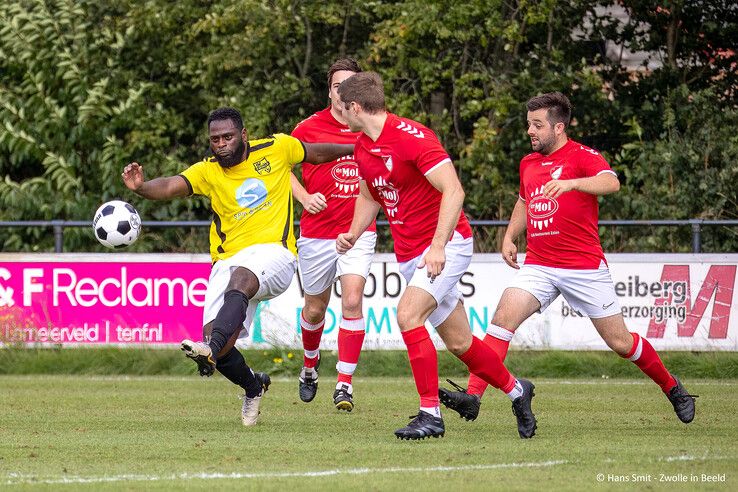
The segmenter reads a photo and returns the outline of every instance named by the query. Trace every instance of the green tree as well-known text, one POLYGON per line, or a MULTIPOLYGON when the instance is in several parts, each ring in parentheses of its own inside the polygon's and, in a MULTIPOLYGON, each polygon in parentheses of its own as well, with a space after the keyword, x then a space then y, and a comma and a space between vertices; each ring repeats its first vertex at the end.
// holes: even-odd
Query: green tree
MULTIPOLYGON (((601 201, 602 218, 735 218, 735 139, 730 132, 736 117, 736 53, 730 41, 736 37, 738 7, 728 0, 685 2, 578 0, 572 2, 479 0, 452 3, 438 0, 353 1, 255 0, 179 1, 151 0, 5 0, 0 7, 0 220, 56 219, 88 220, 101 202, 118 197, 134 203, 145 220, 210 219, 209 205, 199 198, 159 202, 142 201, 124 189, 118 174, 127 161, 144 163, 148 177, 176 174, 208 153, 205 118, 215 106, 233 105, 242 111, 251 136, 290 131, 297 122, 326 105, 325 69, 339 56, 353 56, 384 77, 390 110, 432 126, 454 159, 467 193, 466 210, 473 219, 508 219, 517 196, 519 159, 531 149, 525 130, 525 101, 534 94, 555 90, 567 93, 575 104, 570 136, 603 152, 624 179, 622 191, 601 201), (633 68, 612 55, 622 48, 647 54, 647 66, 633 68)), ((689 246, 689 230, 606 230, 605 243, 609 250, 683 250, 689 246)), ((131 247, 133 251, 206 251, 207 231, 146 229, 144 238, 131 247)), ((4 251, 52 250, 53 240, 48 230, 29 228, 25 230, 0 230, 0 248, 4 251)), ((88 228, 65 231, 66 250, 101 250, 88 228)), ((712 230, 706 238, 715 250, 735 248, 735 229, 712 230)), ((480 230, 480 249, 495 250, 501 229, 486 235, 480 230)))
MULTIPOLYGON (((144 95, 151 85, 141 81, 128 81, 121 72, 117 56, 124 44, 120 33, 94 25, 86 12, 87 3, 68 1, 47 2, 37 1, 4 2, 0 8, 0 70, 3 74, 0 84, 0 157, 3 179, 0 183, 0 215, 7 220, 90 218, 100 203, 121 194, 120 169, 126 155, 157 140, 159 133, 148 124, 156 119, 156 110, 146 106, 144 95)), ((46 250, 54 243, 48 231, 30 229, 21 234, 3 234, 2 250, 46 250)), ((88 249, 92 231, 74 230, 68 234, 68 246, 73 249, 88 249)))
MULTIPOLYGON (((665 94, 663 116, 659 123, 665 128, 657 139, 643 140, 641 129, 637 125, 631 130, 632 141, 625 144, 614 159, 616 166, 622 170, 627 184, 625 192, 608 199, 610 208, 617 211, 619 217, 633 219, 671 218, 676 219, 734 219, 738 218, 738 150, 738 140, 733 129, 738 125, 738 110, 730 107, 716 113, 715 108, 720 106, 722 97, 713 88, 693 92, 683 85, 665 94)), ((631 234, 620 232, 611 235, 612 248, 630 250, 691 252, 690 228, 681 228, 656 231, 652 229, 631 234)), ((706 228, 704 235, 705 249, 709 251, 735 251, 738 246, 738 235, 735 229, 713 227, 706 228)))

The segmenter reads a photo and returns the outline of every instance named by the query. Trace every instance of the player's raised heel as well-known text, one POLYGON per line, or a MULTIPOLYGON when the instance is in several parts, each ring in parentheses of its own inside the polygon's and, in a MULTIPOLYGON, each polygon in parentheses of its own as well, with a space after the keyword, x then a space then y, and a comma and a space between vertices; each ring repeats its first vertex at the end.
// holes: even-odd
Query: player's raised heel
POLYGON ((216 364, 211 348, 206 344, 202 342, 196 342, 186 339, 181 342, 181 349, 187 357, 196 362, 200 375, 208 377, 210 376, 215 372, 216 364))
POLYGON ((352 411, 354 407, 352 391, 347 384, 341 384, 340 387, 337 387, 333 395, 333 399, 336 409, 341 410, 348 412, 352 411))
POLYGON ((534 437, 537 426, 537 422, 531 408, 532 399, 535 395, 534 390, 535 386, 530 381, 523 379, 518 380, 523 388, 523 395, 515 399, 512 403, 512 410, 517 419, 518 430, 521 438, 525 439, 534 437))
POLYGON ((457 391, 453 391, 443 388, 439 388, 439 396, 440 402, 448 408, 457 412, 463 418, 469 421, 475 420, 479 413, 481 401, 480 397, 476 395, 467 394, 467 389, 462 387, 448 378, 446 381, 457 389, 457 391))
POLYGON ((320 360, 319 358, 316 366, 312 368, 303 367, 300 373, 299 380, 299 393, 300 399, 304 402, 311 402, 316 396, 318 385, 318 369, 320 365, 320 360))
POLYGON ((672 404, 675 412, 679 419, 684 423, 689 423, 694 419, 695 413, 695 399, 699 395, 690 395, 677 377, 672 375, 677 384, 666 394, 667 397, 672 404))
POLYGON ((421 440, 427 437, 435 437, 433 438, 443 437, 445 433, 445 426, 442 418, 434 416, 424 411, 419 411, 418 414, 410 417, 412 419, 408 425, 395 431, 395 434, 398 439, 409 440, 421 440))
POLYGON ((258 396, 251 398, 244 395, 242 409, 242 424, 245 426, 251 426, 256 425, 260 412, 260 405, 262 398, 269 387, 271 383, 271 379, 266 373, 260 372, 256 372, 255 375, 261 386, 261 391, 258 396))

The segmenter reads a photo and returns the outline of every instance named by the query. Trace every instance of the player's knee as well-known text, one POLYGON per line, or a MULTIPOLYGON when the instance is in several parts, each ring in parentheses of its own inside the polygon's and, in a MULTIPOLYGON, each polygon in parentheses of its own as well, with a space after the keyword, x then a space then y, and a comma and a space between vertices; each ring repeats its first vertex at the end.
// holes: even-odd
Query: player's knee
POLYGON ((363 294, 359 293, 357 296, 355 293, 347 294, 342 297, 342 309, 343 315, 349 317, 354 318, 362 316, 362 300, 363 294))
POLYGON ((609 348, 621 356, 625 356, 630 353, 633 343, 633 338, 631 334, 626 332, 626 334, 605 338, 605 341, 609 348))
POLYGON ((325 318, 326 305, 317 303, 311 303, 305 305, 302 311, 302 317, 309 323, 316 324, 325 318))
POLYGON ((469 345, 465 340, 459 339, 455 339, 447 342, 445 340, 444 342, 449 352, 451 352, 454 356, 458 357, 465 353, 469 349, 469 345))
POLYGON ((420 320, 417 313, 412 310, 413 309, 405 308, 401 307, 398 307, 397 315, 397 319, 398 325, 402 331, 409 330, 415 328, 424 324, 424 320, 420 320))

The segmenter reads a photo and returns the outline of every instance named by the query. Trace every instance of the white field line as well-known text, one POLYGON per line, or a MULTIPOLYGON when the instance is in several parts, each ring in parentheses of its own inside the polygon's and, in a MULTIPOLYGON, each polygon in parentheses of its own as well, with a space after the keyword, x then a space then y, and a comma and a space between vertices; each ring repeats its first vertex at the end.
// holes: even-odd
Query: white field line
MULTIPOLYGON (((198 479, 203 480, 238 479, 311 478, 345 475, 351 476, 390 473, 428 473, 522 468, 542 468, 574 463, 564 460, 553 460, 540 462, 507 463, 455 466, 425 467, 409 467, 336 469, 299 472, 251 473, 190 473, 163 475, 123 475, 88 477, 72 476, 42 478, 30 475, 12 473, 7 475, 6 485, 49 484, 73 484, 98 483, 165 481, 188 480, 198 479)), ((649 461, 654 462, 714 461, 735 459, 735 457, 721 456, 704 456, 683 455, 662 457, 649 461)), ((607 458, 604 462, 610 464, 617 462, 607 458)))
POLYGON ((661 458, 657 461, 671 462, 690 461, 720 460, 729 459, 731 457, 723 456, 708 456, 707 451, 701 456, 697 456, 686 454, 661 458))
POLYGON ((37 478, 29 475, 9 474, 4 485, 49 484, 71 484, 125 482, 190 480, 197 479, 203 480, 234 479, 261 479, 326 477, 344 475, 372 475, 386 473, 428 473, 519 468, 533 468, 550 467, 569 463, 563 460, 556 461, 468 465, 461 466, 370 468, 340 469, 299 472, 253 473, 189 473, 165 475, 124 475, 89 477, 72 476, 64 477, 37 478))

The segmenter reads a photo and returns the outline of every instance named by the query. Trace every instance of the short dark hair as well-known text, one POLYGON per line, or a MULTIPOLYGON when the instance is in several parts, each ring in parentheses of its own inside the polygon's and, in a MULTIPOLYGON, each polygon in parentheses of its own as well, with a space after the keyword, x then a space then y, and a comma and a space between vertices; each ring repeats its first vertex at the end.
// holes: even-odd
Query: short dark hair
POLYGON ((547 109, 547 120, 553 125, 560 122, 568 127, 571 117, 572 106, 568 98, 560 92, 550 92, 532 98, 527 101, 527 110, 531 112, 543 109, 547 109))
POLYGON ((342 102, 345 104, 352 102, 356 102, 361 105, 364 110, 371 114, 377 113, 386 109, 384 90, 382 80, 379 74, 375 72, 362 72, 354 75, 343 81, 338 88, 338 93, 342 102))
POLYGON ((356 73, 362 72, 361 68, 356 60, 352 58, 342 58, 335 61, 329 68, 327 75, 327 82, 329 89, 332 84, 332 78, 335 73, 339 71, 350 71, 356 73))
POLYGON ((238 130, 242 130, 244 127, 242 117, 240 112, 234 108, 230 107, 222 107, 214 110, 209 114, 207 122, 208 128, 209 128, 212 121, 231 120, 237 128, 238 130))

